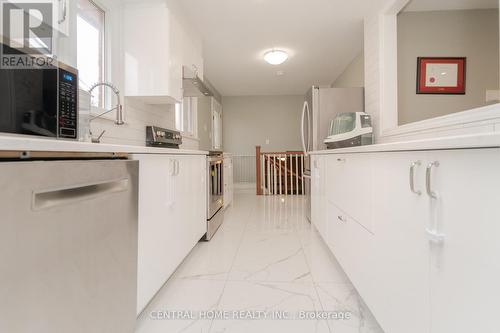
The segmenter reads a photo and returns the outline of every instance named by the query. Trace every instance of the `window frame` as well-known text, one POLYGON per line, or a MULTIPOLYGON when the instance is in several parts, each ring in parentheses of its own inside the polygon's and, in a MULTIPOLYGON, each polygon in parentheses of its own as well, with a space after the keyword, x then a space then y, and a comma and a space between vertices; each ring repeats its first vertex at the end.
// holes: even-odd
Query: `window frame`
MULTIPOLYGON (((101 35, 101 48, 102 52, 100 56, 101 72, 102 81, 109 82, 111 75, 111 67, 110 36, 111 32, 109 28, 110 26, 110 12, 103 2, 98 0, 83 0, 88 2, 102 12, 104 17, 101 35)), ((99 103, 99 106, 91 106, 91 115, 97 115, 111 108, 112 100, 109 90, 102 87, 100 88, 102 99, 99 103)), ((100 117, 105 119, 114 120, 115 116, 111 114, 107 114, 100 117)), ((77 9, 77 17, 81 15, 77 9)))

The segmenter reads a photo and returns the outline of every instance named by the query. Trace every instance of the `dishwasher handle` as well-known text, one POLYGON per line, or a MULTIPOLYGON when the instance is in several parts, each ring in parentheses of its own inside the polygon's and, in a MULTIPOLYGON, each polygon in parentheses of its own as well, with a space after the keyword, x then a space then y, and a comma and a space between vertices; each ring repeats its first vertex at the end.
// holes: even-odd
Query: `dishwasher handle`
POLYGON ((97 183, 83 184, 68 187, 50 190, 34 191, 32 198, 32 208, 34 211, 38 211, 71 204, 79 202, 98 198, 107 195, 115 193, 127 191, 129 187, 129 178, 123 178, 121 179, 97 183))

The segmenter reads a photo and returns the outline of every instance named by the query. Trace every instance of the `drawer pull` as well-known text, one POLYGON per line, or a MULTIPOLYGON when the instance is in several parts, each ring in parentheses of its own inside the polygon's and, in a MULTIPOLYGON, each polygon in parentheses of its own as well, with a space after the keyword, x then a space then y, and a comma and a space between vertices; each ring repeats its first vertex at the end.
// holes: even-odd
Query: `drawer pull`
POLYGON ((346 162, 346 159, 344 158, 337 158, 337 161, 340 162, 346 162))
POLYGON ((346 223, 347 221, 348 220, 344 217, 340 215, 339 214, 338 219, 341 223, 342 222, 346 223))

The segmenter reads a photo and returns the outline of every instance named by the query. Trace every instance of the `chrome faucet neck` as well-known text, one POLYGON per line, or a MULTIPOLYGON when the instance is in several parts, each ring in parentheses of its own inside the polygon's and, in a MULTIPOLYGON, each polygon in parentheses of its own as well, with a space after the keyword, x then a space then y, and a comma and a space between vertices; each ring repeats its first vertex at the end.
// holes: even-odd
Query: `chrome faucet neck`
POLYGON ((94 120, 100 117, 105 114, 109 113, 116 110, 116 117, 115 124, 118 125, 122 125, 124 124, 123 113, 123 107, 121 103, 120 92, 118 88, 114 85, 112 83, 106 82, 99 82, 94 84, 89 88, 88 92, 92 95, 92 91, 96 88, 102 86, 108 87, 109 88, 113 91, 117 98, 117 105, 113 108, 94 117, 90 119, 90 121, 94 120))

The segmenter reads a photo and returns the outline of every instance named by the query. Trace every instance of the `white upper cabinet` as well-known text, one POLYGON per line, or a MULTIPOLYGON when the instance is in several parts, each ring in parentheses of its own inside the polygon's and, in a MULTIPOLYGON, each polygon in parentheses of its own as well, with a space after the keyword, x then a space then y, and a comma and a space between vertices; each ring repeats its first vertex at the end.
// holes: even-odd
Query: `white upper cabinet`
POLYGON ((182 87, 182 66, 196 67, 199 77, 203 77, 203 61, 201 46, 197 47, 197 38, 188 28, 185 23, 172 12, 164 1, 157 1, 152 0, 127 2, 124 9, 124 51, 125 73, 125 96, 139 98, 149 104, 174 104, 182 101, 183 94, 182 87))
POLYGON ((56 25, 54 27, 54 37, 57 38, 56 49, 56 54, 58 61, 75 68, 77 67, 77 12, 78 10, 76 1, 64 0, 54 0, 55 5, 54 9, 57 20, 54 20, 56 25))
POLYGON ((55 22, 56 26, 54 27, 58 32, 61 35, 69 36, 71 32, 71 26, 72 16, 74 18, 77 7, 76 1, 66 0, 52 0, 55 6, 57 21, 55 22))
POLYGON ((156 104, 170 104, 182 101, 182 93, 181 88, 182 78, 177 77, 171 66, 176 57, 172 34, 173 27, 171 14, 165 3, 157 1, 146 1, 142 2, 127 3, 124 10, 124 50, 125 72, 125 95, 131 97, 138 97, 147 103, 156 104))

